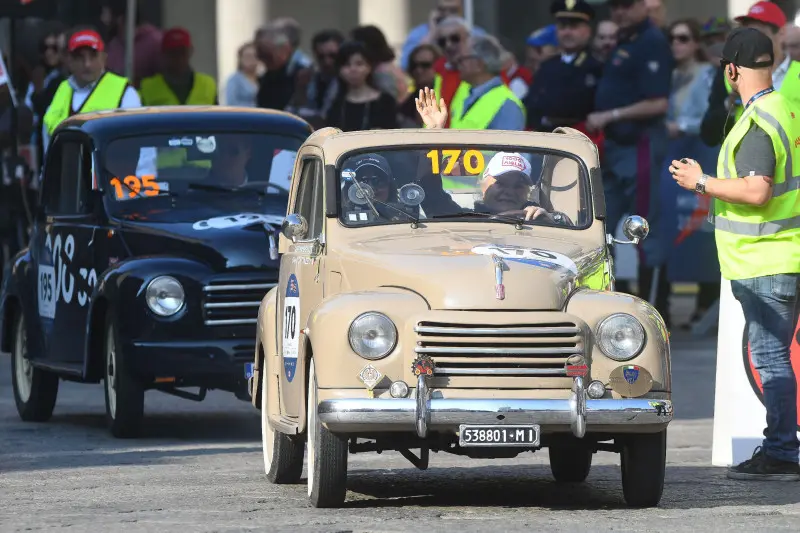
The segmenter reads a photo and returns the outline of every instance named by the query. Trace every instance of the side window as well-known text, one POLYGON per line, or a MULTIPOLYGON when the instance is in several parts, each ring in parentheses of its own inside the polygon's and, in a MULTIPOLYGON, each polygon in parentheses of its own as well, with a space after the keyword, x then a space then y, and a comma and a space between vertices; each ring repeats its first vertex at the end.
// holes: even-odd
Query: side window
POLYGON ((324 221, 324 201, 321 174, 322 163, 316 159, 307 159, 302 164, 301 176, 294 208, 294 212, 301 215, 307 220, 309 227, 308 240, 321 237, 324 221))
POLYGON ((47 214, 58 215, 74 215, 83 213, 87 194, 87 183, 83 175, 89 172, 89 168, 85 166, 84 146, 76 140, 62 140, 50 146, 53 152, 48 158, 43 192, 45 210, 47 214))

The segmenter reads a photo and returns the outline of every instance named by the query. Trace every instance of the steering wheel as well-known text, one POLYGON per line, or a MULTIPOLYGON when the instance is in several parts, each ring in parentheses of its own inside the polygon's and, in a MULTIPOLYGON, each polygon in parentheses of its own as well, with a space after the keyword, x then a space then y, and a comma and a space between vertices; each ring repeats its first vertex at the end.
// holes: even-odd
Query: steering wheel
POLYGON ((288 196, 290 195, 290 191, 287 189, 283 187, 270 182, 265 188, 265 190, 267 190, 271 188, 278 190, 279 192, 288 196))

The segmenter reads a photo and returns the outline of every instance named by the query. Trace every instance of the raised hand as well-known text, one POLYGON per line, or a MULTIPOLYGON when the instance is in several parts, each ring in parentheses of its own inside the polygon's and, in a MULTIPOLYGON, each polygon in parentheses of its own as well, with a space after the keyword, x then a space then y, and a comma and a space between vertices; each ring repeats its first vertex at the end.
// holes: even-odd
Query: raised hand
POLYGON ((435 91, 425 86, 425 89, 419 91, 419 95, 415 100, 417 110, 425 126, 430 129, 443 129, 446 123, 448 115, 447 107, 442 97, 437 103, 435 91))

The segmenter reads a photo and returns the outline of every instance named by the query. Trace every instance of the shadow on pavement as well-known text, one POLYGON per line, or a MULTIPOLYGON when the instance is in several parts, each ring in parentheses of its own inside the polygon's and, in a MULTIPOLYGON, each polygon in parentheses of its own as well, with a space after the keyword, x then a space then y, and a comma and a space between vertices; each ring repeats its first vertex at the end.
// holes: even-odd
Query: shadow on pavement
MULTIPOLYGON (((537 466, 496 469, 491 467, 434 469, 423 472, 389 474, 384 470, 353 472, 348 481, 348 491, 373 499, 359 499, 348 501, 345 506, 351 508, 372 508, 414 506, 429 507, 484 507, 509 508, 540 507, 565 510, 627 509, 623 499, 619 466, 599 465, 592 468, 589 479, 585 483, 565 484, 556 483, 551 477, 549 467, 537 466)), ((775 482, 746 482, 730 480, 725 477, 726 468, 708 467, 668 466, 664 491, 659 508, 670 509, 689 509, 765 505, 790 505, 800 503, 800 491, 797 483, 775 482)))

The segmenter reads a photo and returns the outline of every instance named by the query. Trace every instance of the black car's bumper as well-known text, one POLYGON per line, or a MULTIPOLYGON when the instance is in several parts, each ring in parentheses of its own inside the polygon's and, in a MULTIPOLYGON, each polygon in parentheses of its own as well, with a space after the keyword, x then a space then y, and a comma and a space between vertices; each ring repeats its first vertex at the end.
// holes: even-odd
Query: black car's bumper
POLYGON ((132 370, 139 378, 153 386, 172 384, 177 387, 204 387, 210 389, 219 389, 241 394, 247 394, 246 366, 254 361, 255 339, 209 339, 185 341, 164 341, 154 342, 133 340, 123 343, 125 356, 130 362, 132 370))

